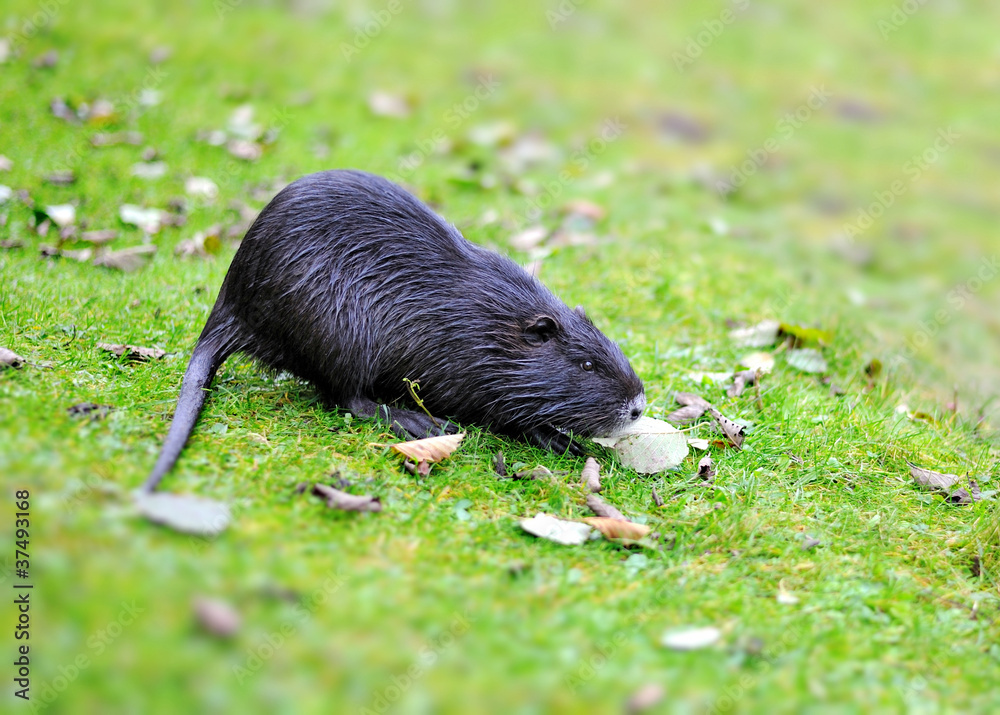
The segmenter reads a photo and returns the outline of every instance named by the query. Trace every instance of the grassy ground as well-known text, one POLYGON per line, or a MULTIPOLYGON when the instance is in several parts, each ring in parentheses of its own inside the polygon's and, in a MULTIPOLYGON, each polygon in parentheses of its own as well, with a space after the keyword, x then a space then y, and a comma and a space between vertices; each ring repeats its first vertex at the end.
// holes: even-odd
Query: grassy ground
MULTIPOLYGON (((958 508, 913 488, 905 461, 977 476, 986 491, 1000 478, 989 400, 999 388, 996 260, 997 108, 982 98, 994 89, 996 6, 980 2, 970 13, 932 3, 910 16, 862 3, 636 6, 626 15, 594 3, 464 8, 422 2, 323 9, 311 3, 174 3, 169 11, 118 1, 43 5, 15 0, 0 15, 12 54, 0 68, 0 152, 13 162, 0 184, 27 191, 37 206, 74 202, 80 225, 121 230, 113 249, 142 244, 143 233, 117 219, 122 203, 165 208, 192 175, 213 178, 220 190, 215 202, 187 199, 187 222, 152 236, 158 252, 144 268, 130 274, 41 254, 35 212, 15 198, 0 206, 0 238, 23 245, 0 252, 0 344, 29 359, 27 367, 0 372, 0 475, 6 491, 31 491, 32 703, 51 712, 617 712, 642 685, 664 687, 663 712, 993 712, 1000 706, 995 502, 958 508), (167 429, 182 372, 235 248, 228 240, 214 258, 175 258, 175 245, 214 224, 237 225, 236 199, 258 211, 279 185, 311 170, 349 166, 399 176, 476 241, 530 260, 507 243, 537 202, 551 204, 539 221, 552 229, 566 200, 582 197, 606 207, 597 244, 557 249, 544 258, 541 277, 571 305, 583 303, 600 327, 623 344, 647 386, 651 414, 670 412, 674 390, 697 390, 752 426, 743 452, 716 451, 716 486, 675 492, 675 483, 695 469, 695 455, 675 474, 643 479, 605 457, 606 499, 663 534, 662 548, 630 551, 603 541, 565 548, 523 535, 515 520, 542 510, 573 518, 587 513, 575 477, 562 483, 499 481, 491 457, 576 471, 583 465, 472 429, 457 455, 421 480, 403 473, 377 426, 324 410, 310 386, 229 360, 169 487, 231 502, 236 523, 216 541, 190 539, 147 524, 131 512, 128 493, 144 479, 167 429), (844 394, 779 362, 760 390, 735 399, 685 377, 692 371, 729 370, 744 353, 728 340, 727 321, 769 318, 834 330, 829 373, 844 394), (544 136, 559 154, 531 168, 506 174, 496 149, 468 143, 468 133, 500 120, 544 136), (247 103, 276 135, 257 162, 245 162, 197 138, 247 103), (337 471, 386 504, 382 514, 336 514, 293 487, 337 471), (235 638, 216 639, 195 627, 191 603, 198 595, 228 600, 244 620, 235 638), (668 628, 711 625, 723 630, 719 645, 688 654, 658 645, 668 628), (72 124, 51 115, 54 96, 76 105, 104 97, 118 110, 110 120, 72 124), (160 347, 170 354, 159 362, 129 363, 96 349, 98 341, 160 347), (404 94, 414 109, 407 118, 374 117, 365 100, 375 89, 404 94), (160 180, 130 175, 148 146, 168 165, 160 180), (93 148, 94 132, 141 131, 142 144, 93 148), (105 420, 73 420, 66 408, 86 400, 115 407, 105 420), (870 387, 863 368, 875 356, 887 369, 870 387), (613 141, 596 142, 609 118, 625 125, 613 141), (43 181, 60 168, 77 173, 69 187, 43 181), (936 420, 915 422, 896 410, 903 404, 936 420), (954 382, 959 387, 957 415, 944 407, 954 382), (161 45, 173 51, 160 65, 147 59, 161 45), (924 156, 948 127, 957 137, 924 156), (741 184, 725 196, 715 189, 720 179, 741 184), (54 67, 32 64, 55 48, 54 67), (668 501, 653 506, 652 486, 668 501)), ((25 710, 7 677, 4 699, 25 710)))

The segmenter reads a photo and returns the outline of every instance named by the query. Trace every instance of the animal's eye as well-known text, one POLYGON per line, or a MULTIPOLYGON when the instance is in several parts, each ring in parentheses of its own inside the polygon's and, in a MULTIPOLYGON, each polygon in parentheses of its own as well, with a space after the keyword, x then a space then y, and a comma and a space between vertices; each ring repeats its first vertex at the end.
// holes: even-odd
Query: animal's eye
POLYGON ((582 370, 589 372, 593 371, 594 367, 592 362, 588 360, 581 363, 582 370))

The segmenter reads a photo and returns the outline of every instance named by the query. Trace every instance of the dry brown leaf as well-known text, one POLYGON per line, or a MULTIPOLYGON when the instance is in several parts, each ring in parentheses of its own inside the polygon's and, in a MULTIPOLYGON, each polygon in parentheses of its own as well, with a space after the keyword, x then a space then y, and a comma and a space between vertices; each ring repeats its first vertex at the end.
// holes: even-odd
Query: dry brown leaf
POLYGON ((664 417, 664 421, 672 424, 676 426, 683 426, 696 421, 704 414, 706 408, 698 405, 686 405, 675 410, 664 417))
POLYGON ((765 347, 774 344, 777 340, 781 326, 780 320, 765 320, 753 326, 734 330, 730 333, 730 337, 738 347, 765 347))
POLYGON ((502 451, 498 451, 494 457, 493 464, 495 473, 502 478, 507 478, 507 471, 505 459, 502 451))
POLYGON ((514 473, 510 478, 517 480, 554 480, 554 473, 543 465, 537 465, 529 469, 519 471, 514 473))
POLYGON ((682 406, 696 406, 701 407, 706 410, 711 407, 710 403, 706 400, 698 395, 692 393, 682 392, 677 392, 675 395, 675 401, 682 406))
POLYGON ((718 410, 713 407, 709 411, 731 444, 737 449, 741 449, 745 436, 745 428, 722 415, 718 410))
POLYGON ((103 245, 112 241, 118 237, 119 231, 112 229, 105 229, 103 230, 97 230, 85 231, 80 234, 79 240, 98 245, 103 245))
POLYGON ((212 635, 225 638, 234 636, 239 630, 241 623, 241 619, 239 615, 231 605, 221 600, 203 597, 199 597, 194 600, 193 605, 194 614, 199 626, 212 635))
POLYGON ((450 435, 443 435, 400 443, 392 445, 392 449, 418 463, 422 461, 433 462, 439 462, 451 455, 457 448, 464 437, 464 432, 450 435))
POLYGON ((410 107, 404 96, 384 91, 375 91, 368 95, 368 106, 374 115, 397 118, 404 118, 408 117, 411 111, 410 107))
POLYGON ((47 175, 44 177, 44 181, 47 183, 59 186, 66 186, 74 184, 77 179, 76 175, 73 171, 68 170, 64 171, 57 171, 47 175))
POLYGON ((91 402, 85 402, 73 405, 67 408, 68 415, 75 418, 84 417, 88 417, 90 421, 98 421, 106 417, 114 408, 112 405, 102 405, 91 402))
POLYGON ((600 466, 596 460, 592 458, 587 458, 585 465, 582 472, 583 483, 588 490, 593 493, 600 492, 602 489, 600 478, 600 466))
POLYGON ((613 506, 605 502, 596 494, 588 494, 586 501, 587 505, 598 517, 604 517, 621 521, 629 521, 624 515, 613 506))
POLYGON ((664 503, 663 499, 659 495, 655 487, 652 487, 652 491, 651 495, 654 503, 657 507, 663 507, 664 503))
POLYGON ((638 715, 656 706, 664 699, 666 692, 663 686, 657 683, 650 683, 640 688, 630 697, 626 705, 627 715, 638 715))
POLYGON ((753 352, 740 359, 739 364, 744 367, 750 370, 756 370, 760 376, 772 372, 775 363, 775 359, 773 354, 766 352, 753 352))
POLYGON ((90 140, 93 147, 101 147, 114 146, 124 144, 135 145, 139 145, 143 143, 144 137, 141 133, 133 131, 122 131, 124 132, 106 133, 98 133, 93 135, 90 140))
POLYGON ((917 485, 934 491, 947 492, 956 484, 960 481, 960 477, 956 475, 937 472, 932 470, 921 468, 907 460, 910 470, 911 476, 915 481, 917 485))
POLYGON ((548 230, 543 226, 542 225, 531 226, 513 235, 509 238, 509 242, 512 248, 519 251, 527 252, 539 246, 548 236, 548 230))
POLYGON ((565 204, 562 208, 564 214, 581 216, 593 222, 597 222, 603 219, 606 215, 606 210, 601 206, 591 201, 584 199, 572 199, 565 204))
POLYGON ((756 370, 745 370, 735 373, 733 378, 734 382, 728 387, 726 392, 729 397, 738 397, 743 393, 746 387, 754 385, 757 380, 758 375, 756 370))
POLYGON ((608 539, 621 539, 638 540, 648 535, 651 530, 649 526, 619 519, 606 517, 585 517, 580 520, 597 529, 608 539))
POLYGON ((24 358, 4 347, 0 347, 0 366, 18 368, 22 367, 25 362, 24 358))
POLYGON ((92 263, 97 266, 101 266, 126 272, 132 272, 144 266, 147 261, 158 249, 154 244, 135 246, 115 251, 108 251, 97 256, 92 263))
POLYGON ((263 149, 261 145, 255 142, 244 139, 232 139, 226 145, 227 151, 236 158, 250 162, 259 160, 263 153, 263 149))
POLYGON ((101 349, 112 353, 120 357, 125 357, 130 360, 135 361, 146 361, 152 359, 160 359, 167 353, 163 350, 158 348, 147 348, 124 344, 118 344, 98 343, 97 347, 101 349))
POLYGON ((317 483, 313 485, 312 493, 326 498, 328 507, 345 511, 378 512, 382 510, 380 498, 367 495, 353 495, 336 489, 327 485, 317 483))
POLYGON ((698 467, 698 471, 696 476, 705 481, 710 482, 713 480, 716 473, 711 456, 706 456, 699 461, 698 467))

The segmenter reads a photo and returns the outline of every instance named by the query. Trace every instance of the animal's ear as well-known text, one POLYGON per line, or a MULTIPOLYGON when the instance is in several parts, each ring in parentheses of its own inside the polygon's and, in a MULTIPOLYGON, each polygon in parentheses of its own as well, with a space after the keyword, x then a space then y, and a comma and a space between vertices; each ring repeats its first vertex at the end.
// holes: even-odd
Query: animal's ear
POLYGON ((583 319, 587 320, 588 318, 582 305, 578 305, 574 308, 574 312, 583 319))
POLYGON ((545 316, 541 316, 537 318, 524 329, 524 337, 527 343, 531 345, 540 345, 553 338, 557 334, 558 328, 557 324, 551 317, 545 316))

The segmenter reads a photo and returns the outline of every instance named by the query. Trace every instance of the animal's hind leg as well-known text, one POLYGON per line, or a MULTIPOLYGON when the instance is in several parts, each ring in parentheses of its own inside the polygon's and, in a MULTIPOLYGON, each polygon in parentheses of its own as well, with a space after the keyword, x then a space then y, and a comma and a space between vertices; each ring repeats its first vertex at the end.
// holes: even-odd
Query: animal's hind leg
POLYGON ((380 421, 387 423, 394 433, 402 439, 420 438, 444 434, 452 434, 458 431, 458 427, 449 421, 437 419, 421 412, 400 408, 391 408, 386 405, 379 404, 367 398, 359 397, 349 401, 345 407, 357 416, 367 418, 376 418, 380 421))

